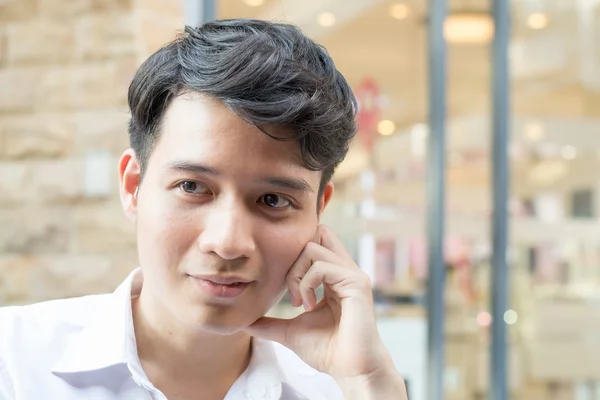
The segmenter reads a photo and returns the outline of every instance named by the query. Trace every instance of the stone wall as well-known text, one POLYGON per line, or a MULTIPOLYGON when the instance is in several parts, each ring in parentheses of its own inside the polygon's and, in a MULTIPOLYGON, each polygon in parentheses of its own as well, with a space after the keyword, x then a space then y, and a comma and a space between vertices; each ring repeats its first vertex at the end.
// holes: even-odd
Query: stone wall
POLYGON ((42 300, 110 291, 136 266, 135 226, 123 216, 118 197, 117 161, 128 144, 126 125, 129 118, 126 98, 128 85, 139 63, 182 28, 183 18, 180 1, 147 0, 0 0, 0 305, 29 303, 42 300))

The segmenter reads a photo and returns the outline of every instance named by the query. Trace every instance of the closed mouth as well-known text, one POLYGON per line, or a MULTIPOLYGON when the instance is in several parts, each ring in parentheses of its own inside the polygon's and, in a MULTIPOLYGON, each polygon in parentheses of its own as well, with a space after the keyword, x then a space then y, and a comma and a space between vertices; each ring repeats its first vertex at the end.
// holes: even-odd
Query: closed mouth
POLYGON ((238 276, 232 276, 210 275, 188 275, 193 278, 201 280, 208 281, 214 284, 220 285, 237 286, 245 284, 251 283, 253 280, 238 276))

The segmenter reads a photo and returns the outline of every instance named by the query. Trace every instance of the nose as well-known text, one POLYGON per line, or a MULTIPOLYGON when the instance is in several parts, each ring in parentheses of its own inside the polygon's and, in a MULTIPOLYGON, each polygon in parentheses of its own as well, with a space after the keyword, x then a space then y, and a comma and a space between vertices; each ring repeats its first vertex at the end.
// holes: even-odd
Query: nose
POLYGON ((253 235, 252 222, 252 215, 247 211, 243 205, 235 204, 229 203, 211 208, 208 212, 202 232, 199 238, 199 243, 201 251, 205 253, 213 253, 226 260, 232 260, 251 257, 255 250, 255 243, 253 235))

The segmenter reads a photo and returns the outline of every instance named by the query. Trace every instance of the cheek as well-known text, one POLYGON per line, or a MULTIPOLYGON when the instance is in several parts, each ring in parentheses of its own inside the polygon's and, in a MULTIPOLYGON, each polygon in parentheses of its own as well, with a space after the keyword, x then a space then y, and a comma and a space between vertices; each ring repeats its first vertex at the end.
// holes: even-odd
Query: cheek
POLYGON ((284 280, 289 270, 304 248, 307 243, 313 239, 316 232, 317 224, 316 222, 302 226, 299 225, 279 227, 270 232, 269 235, 264 237, 268 242, 265 246, 266 249, 265 256, 269 269, 269 273, 276 281, 280 282, 284 280))
POLYGON ((195 218, 189 213, 185 213, 178 210, 178 207, 174 206, 167 195, 158 193, 157 194, 148 196, 141 202, 138 208, 138 217, 137 224, 138 244, 143 247, 150 253, 156 254, 162 249, 167 252, 156 258, 166 259, 176 258, 186 252, 195 241, 196 235, 196 229, 199 224, 194 223, 195 218))

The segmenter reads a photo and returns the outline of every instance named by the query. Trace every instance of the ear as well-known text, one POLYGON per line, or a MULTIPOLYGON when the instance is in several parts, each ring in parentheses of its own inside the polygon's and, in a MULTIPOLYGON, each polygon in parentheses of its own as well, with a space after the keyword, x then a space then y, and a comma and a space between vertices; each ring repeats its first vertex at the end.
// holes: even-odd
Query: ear
POLYGON ((334 192, 334 185, 331 181, 327 183, 319 200, 318 207, 318 216, 320 217, 325 208, 331 199, 334 192))
POLYGON ((137 204, 138 190, 140 182, 140 177, 141 169, 134 150, 132 149, 127 149, 120 158, 119 165, 120 197, 123 209, 127 217, 133 221, 135 221, 137 217, 137 204))

